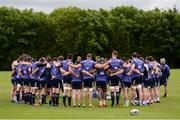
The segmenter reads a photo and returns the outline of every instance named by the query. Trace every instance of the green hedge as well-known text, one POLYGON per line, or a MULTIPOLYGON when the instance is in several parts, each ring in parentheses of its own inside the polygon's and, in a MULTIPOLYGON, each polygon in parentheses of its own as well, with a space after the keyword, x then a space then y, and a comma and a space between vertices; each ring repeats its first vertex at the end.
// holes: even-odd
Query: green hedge
POLYGON ((103 9, 95 10, 86 10, 73 7, 55 9, 52 13, 48 14, 41 12, 34 12, 32 9, 22 10, 6 7, 0 7, 0 70, 9 70, 11 62, 23 53, 27 53, 37 58, 48 55, 57 56, 61 54, 65 55, 70 52, 83 57, 90 51, 94 55, 110 56, 112 50, 117 50, 120 56, 130 57, 131 53, 134 51, 140 52, 142 56, 153 55, 157 60, 161 57, 165 57, 168 63, 172 67, 180 67, 180 13, 175 8, 164 11, 157 9, 149 11, 145 11, 132 7, 126 7, 122 6, 110 9, 109 11, 103 9))

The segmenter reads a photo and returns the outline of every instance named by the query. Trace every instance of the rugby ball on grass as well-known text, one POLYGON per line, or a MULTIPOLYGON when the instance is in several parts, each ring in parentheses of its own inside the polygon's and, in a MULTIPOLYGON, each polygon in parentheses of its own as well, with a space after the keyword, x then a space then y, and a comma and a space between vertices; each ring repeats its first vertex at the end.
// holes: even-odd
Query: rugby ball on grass
POLYGON ((132 109, 130 112, 130 114, 135 116, 138 115, 139 115, 139 110, 137 109, 132 109))

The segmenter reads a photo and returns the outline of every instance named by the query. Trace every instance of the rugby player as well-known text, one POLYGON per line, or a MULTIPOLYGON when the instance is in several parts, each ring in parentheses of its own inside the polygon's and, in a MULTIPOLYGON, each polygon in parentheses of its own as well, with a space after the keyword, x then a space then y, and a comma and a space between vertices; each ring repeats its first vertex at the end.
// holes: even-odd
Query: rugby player
POLYGON ((129 95, 129 90, 131 87, 131 75, 128 74, 131 69, 131 65, 130 60, 126 59, 125 58, 124 63, 122 68, 123 70, 123 77, 121 81, 122 89, 123 87, 124 99, 124 106, 127 106, 125 107, 129 106, 129 100, 128 93, 129 95))
POLYGON ((71 87, 72 76, 70 72, 70 66, 68 65, 72 64, 73 56, 73 54, 69 53, 67 57, 67 60, 64 60, 61 65, 62 65, 61 69, 60 69, 63 76, 63 90, 64 88, 63 97, 63 104, 65 108, 66 106, 66 98, 68 98, 68 105, 71 106, 71 95, 72 85, 71 87))
POLYGON ((138 105, 140 105, 141 107, 142 103, 142 81, 144 68, 144 64, 143 61, 138 58, 138 54, 135 52, 133 52, 132 55, 132 59, 131 63, 132 65, 131 69, 128 74, 130 75, 132 72, 132 90, 131 88, 132 92, 132 97, 131 104, 134 105, 135 105, 136 101, 135 103, 135 99, 137 95, 136 89, 138 90, 139 98, 138 105))
POLYGON ((167 84, 170 74, 170 69, 168 65, 166 63, 166 59, 165 58, 161 58, 160 60, 161 68, 162 75, 160 79, 160 84, 163 85, 164 85, 164 89, 165 93, 164 92, 164 97, 167 97, 167 90, 168 92, 167 88, 167 84))
POLYGON ((16 100, 16 87, 17 83, 16 79, 17 73, 16 69, 18 65, 18 60, 17 60, 13 61, 13 62, 11 66, 12 71, 11 74, 11 81, 12 85, 11 92, 11 102, 15 102, 16 100))
POLYGON ((109 67, 108 71, 110 75, 109 77, 111 96, 111 107, 115 106, 114 105, 114 101, 116 97, 116 106, 119 106, 119 102, 121 89, 120 86, 120 82, 122 78, 122 73, 120 72, 120 74, 112 74, 115 73, 121 71, 122 65, 123 65, 123 61, 119 59, 117 59, 118 53, 117 51, 113 51, 112 54, 112 58, 108 61, 109 65, 109 67))
POLYGON ((108 106, 106 104, 106 97, 107 81, 107 70, 109 67, 109 65, 105 64, 105 60, 104 58, 100 58, 95 65, 96 71, 96 88, 98 92, 99 106, 100 107, 104 107, 108 106))
POLYGON ((79 65, 79 68, 73 68, 73 66, 70 67, 71 73, 73 75, 72 84, 72 92, 73 106, 74 107, 78 106, 79 108, 81 105, 81 99, 82 85, 82 66, 80 65, 81 63, 81 57, 79 56, 77 56, 77 61, 76 59, 75 65, 79 65))

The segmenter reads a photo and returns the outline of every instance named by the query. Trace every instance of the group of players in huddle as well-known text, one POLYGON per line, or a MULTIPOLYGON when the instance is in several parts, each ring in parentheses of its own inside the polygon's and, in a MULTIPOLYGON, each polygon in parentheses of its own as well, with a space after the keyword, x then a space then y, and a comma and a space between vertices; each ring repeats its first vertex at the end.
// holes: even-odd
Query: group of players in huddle
POLYGON ((135 105, 145 106, 154 103, 160 103, 160 85, 164 85, 165 89, 165 97, 167 94, 167 81, 170 74, 170 70, 164 58, 161 58, 159 64, 151 55, 145 58, 141 57, 135 52, 132 55, 132 59, 127 59, 123 58, 123 60, 117 58, 118 56, 117 51, 113 51, 111 59, 96 56, 96 61, 92 61, 92 53, 87 53, 86 60, 82 60, 79 55, 73 64, 73 54, 68 54, 65 61, 63 56, 55 57, 53 59, 49 56, 45 57, 41 57, 38 61, 34 59, 30 56, 26 54, 22 54, 17 60, 13 61, 12 66, 12 85, 11 96, 12 102, 29 104, 32 105, 41 105, 46 104, 46 98, 49 97, 49 105, 54 106, 59 106, 59 97, 62 92, 63 106, 71 106, 71 102, 73 107, 87 106, 92 107, 93 89, 94 91, 96 87, 99 103, 99 107, 106 107, 107 87, 108 86, 110 94, 111 103, 111 107, 115 106, 113 105, 119 106, 120 96, 121 90, 123 90, 124 102, 124 106, 135 105), (131 89, 131 94, 128 93, 131 89), (66 98, 68 101, 66 104, 66 98))

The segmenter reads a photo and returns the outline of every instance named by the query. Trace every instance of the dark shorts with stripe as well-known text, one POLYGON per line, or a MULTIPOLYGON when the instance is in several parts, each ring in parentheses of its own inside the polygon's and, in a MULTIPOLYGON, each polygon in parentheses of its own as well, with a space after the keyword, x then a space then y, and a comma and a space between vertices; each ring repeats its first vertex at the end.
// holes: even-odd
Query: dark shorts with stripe
POLYGON ((31 79, 30 82, 30 86, 33 87, 38 87, 39 82, 38 81, 37 79, 31 79))
POLYGON ((160 85, 164 85, 167 86, 167 84, 168 78, 166 77, 160 77, 160 85))
POLYGON ((94 78, 89 78, 87 79, 83 79, 83 82, 84 88, 92 88, 93 86, 94 78))
POLYGON ((146 88, 150 88, 151 87, 150 80, 146 79, 148 80, 144 80, 143 83, 143 87, 146 88))
POLYGON ((17 78, 16 80, 16 84, 21 84, 19 85, 23 86, 23 79, 21 78, 17 78))
POLYGON ((38 83, 38 87, 39 89, 46 88, 47 82, 48 81, 44 80, 42 81, 38 81, 39 85, 38 83))
POLYGON ((155 87, 159 87, 160 85, 160 78, 156 77, 155 80, 155 87))
POLYGON ((11 82, 13 86, 16 86, 17 84, 17 80, 15 79, 11 79, 11 82))
POLYGON ((50 88, 48 89, 52 88, 52 86, 51 79, 50 80, 46 80, 46 88, 50 88))
POLYGON ((155 86, 155 78, 151 78, 150 81, 150 88, 154 88, 155 86))
POLYGON ((72 89, 82 89, 82 81, 80 79, 79 81, 75 80, 77 81, 72 81, 71 86, 72 84, 72 89))
POLYGON ((104 81, 98 81, 97 79, 96 84, 96 88, 108 89, 107 88, 107 83, 104 81))
POLYGON ((24 79, 23 84, 25 86, 30 86, 30 81, 32 80, 28 79, 24 79))
POLYGON ((120 84, 121 79, 117 76, 110 76, 109 78, 110 86, 119 86, 120 84))
POLYGON ((123 88, 130 88, 131 87, 131 83, 129 82, 121 82, 122 89, 123 88))
POLYGON ((71 86, 72 76, 64 76, 63 79, 63 83, 70 84, 71 86))
POLYGON ((140 76, 138 77, 132 78, 132 84, 133 86, 137 85, 142 84, 143 78, 144 77, 140 76))
POLYGON ((63 87, 62 82, 62 80, 60 79, 53 79, 55 80, 51 80, 51 84, 52 88, 62 88, 63 87))

